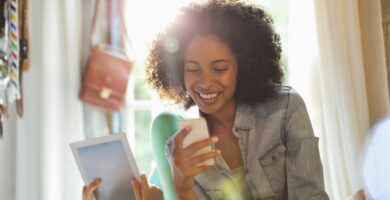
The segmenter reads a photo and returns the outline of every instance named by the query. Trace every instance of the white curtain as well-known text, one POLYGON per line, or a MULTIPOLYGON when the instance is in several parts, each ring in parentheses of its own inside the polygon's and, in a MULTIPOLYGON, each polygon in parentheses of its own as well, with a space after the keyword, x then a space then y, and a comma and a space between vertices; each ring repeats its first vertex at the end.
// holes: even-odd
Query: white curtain
POLYGON ((388 80, 387 73, 384 35, 382 17, 381 0, 359 0, 359 9, 362 38, 364 61, 364 65, 368 97, 370 118, 370 125, 372 126, 379 121, 389 115, 390 110, 389 99, 388 80))
POLYGON ((11 109, 11 119, 5 121, 4 137, 0 141, 0 199, 9 200, 44 200, 81 199, 81 191, 82 185, 81 178, 69 147, 70 143, 84 138, 83 125, 83 108, 77 97, 79 88, 80 77, 81 33, 81 1, 75 0, 36 0, 30 2, 30 15, 31 53, 30 57, 31 65, 31 70, 24 74, 25 98, 25 114, 22 120, 15 116, 15 110, 11 109))
POLYGON ((344 199, 362 187, 359 178, 359 158, 362 145, 365 136, 368 132, 370 126, 377 120, 389 113, 389 101, 384 59, 383 37, 380 14, 380 0, 360 1, 367 5, 359 7, 358 1, 350 0, 293 0, 289 5, 289 83, 299 91, 303 96, 307 105, 315 133, 320 139, 320 148, 324 171, 326 188, 331 199, 344 199))

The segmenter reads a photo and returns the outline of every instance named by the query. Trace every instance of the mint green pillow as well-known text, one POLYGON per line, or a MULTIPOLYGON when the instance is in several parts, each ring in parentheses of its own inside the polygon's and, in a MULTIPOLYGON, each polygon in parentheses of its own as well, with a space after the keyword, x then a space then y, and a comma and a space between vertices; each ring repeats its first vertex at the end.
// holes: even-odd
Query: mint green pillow
POLYGON ((168 139, 170 137, 179 130, 178 121, 182 119, 182 117, 178 115, 173 114, 164 112, 157 116, 153 121, 150 134, 151 134, 152 149, 153 153, 156 163, 156 168, 152 172, 149 177, 149 181, 153 184, 160 187, 164 194, 164 199, 171 200, 178 200, 177 196, 173 186, 173 181, 170 169, 169 163, 165 156, 165 146, 168 139))

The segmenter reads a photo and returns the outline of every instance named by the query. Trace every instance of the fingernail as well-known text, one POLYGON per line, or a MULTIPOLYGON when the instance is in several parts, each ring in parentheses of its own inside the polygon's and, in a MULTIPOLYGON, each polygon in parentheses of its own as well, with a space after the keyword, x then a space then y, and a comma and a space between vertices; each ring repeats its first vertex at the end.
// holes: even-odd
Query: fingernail
POLYGON ((218 142, 219 138, 218 140, 218 137, 212 137, 211 141, 212 139, 212 142, 218 142))
POLYGON ((218 154, 221 154, 221 150, 216 150, 218 154))
POLYGON ((185 130, 188 131, 192 128, 190 127, 189 125, 185 127, 185 130))

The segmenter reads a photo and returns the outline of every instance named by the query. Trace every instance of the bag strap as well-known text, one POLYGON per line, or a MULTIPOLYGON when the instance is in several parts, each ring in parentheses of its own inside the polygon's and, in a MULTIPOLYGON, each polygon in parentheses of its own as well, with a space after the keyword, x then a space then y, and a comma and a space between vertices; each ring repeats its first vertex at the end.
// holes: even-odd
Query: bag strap
MULTIPOLYGON (((106 4, 107 9, 105 15, 106 23, 104 29, 105 30, 104 34, 105 34, 103 43, 112 44, 111 40, 112 20, 112 0, 107 0, 107 6, 106 4)), ((131 47, 131 44, 125 24, 123 8, 122 0, 117 0, 119 3, 116 8, 119 10, 119 27, 122 34, 121 34, 121 43, 124 47, 125 43, 126 42, 122 42, 127 40, 127 42, 131 47), (122 35, 124 39, 122 41, 122 35)), ((96 0, 95 2, 94 11, 92 19, 92 23, 90 33, 90 39, 89 46, 92 47, 93 45, 92 43, 93 37, 96 31, 97 21, 101 0, 96 0)))
POLYGON ((126 45, 127 44, 130 48, 132 45, 132 44, 126 28, 125 21, 126 21, 125 19, 124 10, 126 6, 125 5, 125 0, 115 0, 116 4, 115 5, 115 10, 118 10, 118 17, 120 34, 120 43, 121 47, 125 47, 126 45))
POLYGON ((30 0, 20 0, 20 13, 19 11, 21 17, 20 22, 20 64, 25 72, 27 70, 29 69, 29 64, 28 59, 29 55, 29 43, 28 45, 29 37, 28 17, 29 1, 30 0))
MULTIPOLYGON (((7 0, 0 0, 0 12, 1 10, 0 19, 0 29, 4 29, 4 28, 6 25, 5 20, 6 22, 5 16, 3 10, 4 12, 4 8, 7 0)), ((6 30, 1 30, 4 31, 6 30)))
POLYGON ((91 27, 89 37, 89 46, 92 47, 92 43, 94 34, 95 32, 97 20, 97 16, 99 11, 99 8, 100 0, 95 0, 94 9, 93 14, 91 27))
POLYGON ((29 39, 28 18, 28 13, 29 1, 27 0, 20 0, 19 3, 20 6, 17 7, 21 10, 19 10, 20 34, 20 42, 19 65, 21 68, 19 71, 19 82, 20 98, 15 100, 16 102, 16 110, 19 117, 22 118, 24 114, 24 107, 23 103, 24 99, 23 90, 23 75, 24 71, 29 69, 29 63, 28 59, 29 55, 29 45, 28 43, 29 39))

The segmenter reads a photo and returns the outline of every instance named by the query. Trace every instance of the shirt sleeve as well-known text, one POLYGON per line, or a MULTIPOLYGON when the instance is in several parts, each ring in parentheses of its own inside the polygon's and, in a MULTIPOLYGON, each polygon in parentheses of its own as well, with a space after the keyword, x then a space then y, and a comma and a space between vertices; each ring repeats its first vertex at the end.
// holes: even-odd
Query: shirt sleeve
POLYGON ((302 98, 297 93, 290 91, 285 123, 285 133, 287 150, 286 157, 287 182, 288 192, 288 199, 291 200, 314 199, 321 200, 325 200, 329 199, 324 186, 323 170, 320 157, 318 143, 318 138, 314 136, 313 130, 310 121, 306 107, 302 98))
POLYGON ((169 162, 170 166, 172 164, 171 162, 174 146, 174 139, 176 135, 173 135, 169 137, 166 143, 165 150, 165 154, 166 158, 169 162))

